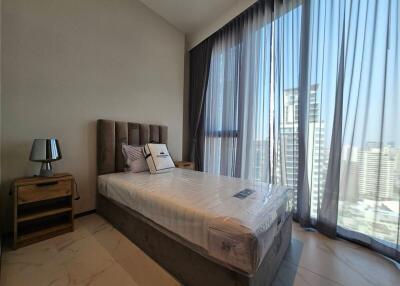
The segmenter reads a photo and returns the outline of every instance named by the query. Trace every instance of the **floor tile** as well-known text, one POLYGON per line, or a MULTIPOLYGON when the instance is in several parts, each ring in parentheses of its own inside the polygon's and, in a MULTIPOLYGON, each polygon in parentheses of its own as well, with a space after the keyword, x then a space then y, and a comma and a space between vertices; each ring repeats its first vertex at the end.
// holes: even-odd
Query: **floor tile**
MULTIPOLYGON (((28 285, 37 286, 47 285, 56 286, 89 285, 104 286, 108 285, 135 286, 179 286, 180 283, 101 217, 94 214, 77 219, 75 231, 32 245, 13 251, 8 249, 3 253, 1 281, 0 286, 28 285)), ((332 240, 316 232, 306 230, 293 223, 293 236, 291 245, 273 283, 273 286, 323 286, 400 285, 400 271, 389 261, 383 257, 367 249, 343 240, 332 240)))

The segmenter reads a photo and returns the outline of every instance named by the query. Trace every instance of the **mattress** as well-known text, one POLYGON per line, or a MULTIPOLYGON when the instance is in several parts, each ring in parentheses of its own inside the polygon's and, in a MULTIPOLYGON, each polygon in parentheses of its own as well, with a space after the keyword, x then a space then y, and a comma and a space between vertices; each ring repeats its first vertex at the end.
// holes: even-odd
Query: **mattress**
POLYGON ((293 192, 289 188, 270 185, 263 183, 223 176, 217 176, 195 171, 175 168, 172 172, 154 175, 145 172, 141 173, 116 173, 98 176, 98 190, 102 195, 118 202, 139 213, 185 240, 199 247, 210 257, 223 264, 250 275, 255 272, 287 217, 291 214, 293 192))

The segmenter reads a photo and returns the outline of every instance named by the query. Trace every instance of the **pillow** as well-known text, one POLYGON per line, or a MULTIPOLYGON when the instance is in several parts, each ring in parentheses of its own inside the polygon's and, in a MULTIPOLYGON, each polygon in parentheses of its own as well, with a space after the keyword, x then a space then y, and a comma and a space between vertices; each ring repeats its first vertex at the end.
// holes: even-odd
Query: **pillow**
POLYGON ((150 173, 155 174, 160 173, 167 172, 175 168, 173 161, 170 156, 166 144, 145 144, 144 151, 145 156, 149 169, 150 169, 150 173))
POLYGON ((122 144, 122 152, 124 157, 125 163, 125 171, 128 171, 136 173, 141 172, 148 171, 149 169, 144 156, 144 147, 142 146, 133 146, 125 144, 122 144))

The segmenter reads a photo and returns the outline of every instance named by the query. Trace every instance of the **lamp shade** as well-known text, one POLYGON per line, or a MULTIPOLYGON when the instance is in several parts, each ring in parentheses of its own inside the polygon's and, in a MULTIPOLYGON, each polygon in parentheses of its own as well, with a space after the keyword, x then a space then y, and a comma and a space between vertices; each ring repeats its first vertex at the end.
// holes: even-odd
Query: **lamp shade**
POLYGON ((52 138, 50 139, 34 139, 30 155, 30 159, 31 161, 40 162, 50 162, 54 161, 59 160, 62 158, 61 151, 58 140, 56 139, 52 138))

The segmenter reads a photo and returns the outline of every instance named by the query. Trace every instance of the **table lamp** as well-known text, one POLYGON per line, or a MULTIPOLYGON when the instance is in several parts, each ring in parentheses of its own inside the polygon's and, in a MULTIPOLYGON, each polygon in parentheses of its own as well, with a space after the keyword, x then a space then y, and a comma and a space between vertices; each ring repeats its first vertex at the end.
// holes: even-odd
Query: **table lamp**
POLYGON ((31 150, 30 157, 30 161, 38 162, 42 163, 40 171, 40 176, 44 177, 48 177, 53 175, 52 169, 51 162, 59 160, 63 157, 62 156, 58 140, 53 138, 48 139, 34 139, 31 150))

